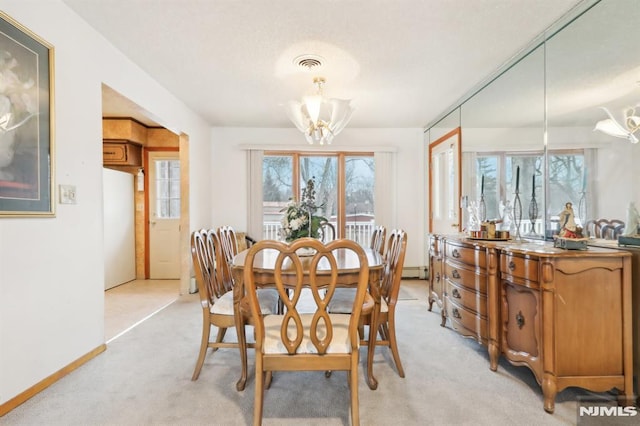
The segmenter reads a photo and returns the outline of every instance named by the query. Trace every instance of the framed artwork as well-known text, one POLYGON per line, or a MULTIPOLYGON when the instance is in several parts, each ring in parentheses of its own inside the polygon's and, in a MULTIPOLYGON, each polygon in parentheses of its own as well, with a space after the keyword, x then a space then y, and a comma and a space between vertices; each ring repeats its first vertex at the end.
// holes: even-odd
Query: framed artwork
POLYGON ((54 122, 53 99, 53 47, 7 15, 0 11, 0 217, 55 216, 54 179, 54 145, 53 136, 54 122))

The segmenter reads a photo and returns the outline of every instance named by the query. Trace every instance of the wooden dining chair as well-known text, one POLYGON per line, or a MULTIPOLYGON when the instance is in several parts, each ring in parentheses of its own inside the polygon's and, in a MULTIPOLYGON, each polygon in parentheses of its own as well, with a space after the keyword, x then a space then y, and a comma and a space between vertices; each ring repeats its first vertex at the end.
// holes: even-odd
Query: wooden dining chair
MULTIPOLYGON (((194 231, 191 236, 191 249, 196 281, 202 309, 203 321, 201 343, 198 357, 192 379, 197 380, 205 360, 207 349, 211 348, 213 353, 219 348, 238 348, 240 352, 242 373, 236 389, 242 390, 246 381, 247 373, 247 348, 254 346, 246 343, 246 338, 244 334, 240 334, 236 342, 225 342, 224 338, 229 327, 238 328, 237 319, 243 326, 252 324, 251 317, 240 312, 236 313, 234 307, 234 283, 230 273, 225 277, 222 272, 229 267, 224 257, 221 243, 216 230, 202 230, 194 231), (214 341, 210 340, 212 325, 219 330, 214 341)), ((276 311, 278 299, 276 291, 265 291, 260 293, 260 305, 265 313, 272 313, 276 311)))
POLYGON ((251 245, 255 244, 256 240, 250 236, 245 232, 236 232, 236 241, 237 251, 240 252, 245 250, 251 246, 251 245))
POLYGON ((217 234, 214 230, 201 229, 192 233, 191 238, 191 250, 196 282, 201 303, 203 317, 202 334, 200 349, 193 375, 191 380, 197 380, 204 362, 208 348, 213 349, 212 353, 219 348, 238 348, 238 342, 223 342, 228 327, 235 327, 232 286, 231 282, 226 283, 221 279, 220 272, 215 265, 224 262, 220 251, 216 248, 220 246, 217 234), (215 341, 210 341, 211 326, 217 327, 218 331, 215 341))
POLYGON ((250 248, 245 260, 244 271, 244 281, 249 298, 251 313, 255 320, 255 340, 256 371, 253 425, 262 424, 265 383, 270 383, 272 371, 347 371, 350 393, 351 419, 353 425, 359 425, 358 379, 359 347, 358 324, 367 290, 369 273, 367 257, 362 247, 353 241, 340 239, 326 244, 312 238, 301 238, 289 245, 281 242, 270 240, 260 241, 250 248), (278 315, 265 315, 260 311, 257 291, 263 283, 253 267, 255 258, 264 250, 276 250, 278 255, 273 276, 275 286, 285 305, 285 313, 278 315), (350 250, 357 254, 360 267, 353 272, 354 287, 351 314, 330 314, 327 309, 338 284, 338 263, 334 254, 335 249, 350 250), (311 313, 300 313, 297 308, 303 289, 311 289, 316 310, 311 313), (316 249, 316 254, 311 257, 299 257, 295 251, 303 247, 316 249), (317 267, 322 264, 322 271, 317 267))
POLYGON ((231 266, 234 256, 238 253, 238 249, 235 231, 232 226, 223 226, 217 228, 218 243, 219 243, 222 262, 218 265, 220 276, 220 278, 225 285, 233 287, 234 283, 231 266))
POLYGON ((222 247, 224 251, 224 255, 227 263, 231 263, 234 257, 238 252, 238 247, 236 234, 234 228, 230 226, 220 226, 217 231, 222 247))
MULTIPOLYGON (((395 313, 401 281, 407 242, 407 235, 405 231, 400 229, 396 229, 391 232, 384 258, 384 269, 378 291, 380 295, 380 311, 376 313, 376 324, 372 324, 374 314, 366 314, 361 317, 359 332, 362 343, 366 343, 364 327, 368 327, 368 333, 376 333, 376 346, 386 346, 390 348, 399 376, 406 377, 399 355, 395 330, 395 313)), ((339 289, 329 308, 330 312, 350 312, 348 289, 339 289)), ((375 347, 367 353, 367 371, 368 377, 373 377, 373 361, 375 347)), ((377 388, 377 383, 369 383, 372 389, 377 388)))
MULTIPOLYGON (((388 244, 385 253, 385 263, 384 270, 380 287, 381 303, 380 311, 378 314, 375 327, 370 325, 370 331, 377 330, 380 338, 376 341, 376 346, 386 346, 390 348, 398 373, 400 377, 405 377, 404 371, 399 354, 395 329, 396 309, 401 282, 407 243, 407 235, 405 231, 401 229, 396 229, 391 232, 388 240, 388 244)), ((368 366, 373 365, 373 350, 372 353, 368 354, 368 366)), ((371 316, 366 316, 364 319, 365 324, 371 320, 371 316)))
POLYGON ((374 227, 371 237, 370 244, 370 249, 377 251, 382 255, 384 254, 386 233, 386 228, 381 225, 374 227))
POLYGON ((320 240, 325 244, 336 239, 336 230, 334 225, 327 221, 325 221, 320 224, 320 240))

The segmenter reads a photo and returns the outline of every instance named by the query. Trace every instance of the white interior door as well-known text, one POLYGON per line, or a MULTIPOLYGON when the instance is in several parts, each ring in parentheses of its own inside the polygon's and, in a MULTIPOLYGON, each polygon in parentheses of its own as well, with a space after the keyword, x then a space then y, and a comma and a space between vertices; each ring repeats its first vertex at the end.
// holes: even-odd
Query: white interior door
POLYGON ((179 154, 175 152, 157 152, 151 151, 149 155, 149 246, 149 273, 151 279, 180 279, 180 171, 179 154))
POLYGON ((429 160, 430 176, 429 194, 430 206, 430 232, 441 234, 448 234, 461 231, 460 188, 461 183, 460 176, 460 129, 458 128, 430 144, 429 149, 430 156, 429 160))
POLYGON ((134 182, 132 174, 111 169, 103 168, 104 224, 105 290, 130 281, 136 279, 135 242, 134 182))

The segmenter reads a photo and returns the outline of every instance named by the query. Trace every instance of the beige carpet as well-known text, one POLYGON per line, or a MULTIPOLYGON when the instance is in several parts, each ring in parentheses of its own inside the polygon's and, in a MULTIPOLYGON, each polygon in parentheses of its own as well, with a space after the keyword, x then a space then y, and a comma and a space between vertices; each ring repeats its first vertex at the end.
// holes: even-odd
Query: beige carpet
MULTIPOLYGON (((245 392, 237 392, 234 387, 240 370, 237 350, 222 349, 208 356, 198 381, 190 381, 198 351, 202 313, 196 295, 184 295, 164 309, 110 343, 107 351, 1 418, 0 425, 47 425, 247 425, 252 423, 253 381, 251 376, 245 392)), ((527 367, 514 367, 502 359, 497 372, 490 371, 486 349, 473 341, 461 337, 450 329, 440 327, 440 312, 427 312, 426 281, 402 281, 409 299, 398 302, 400 352, 407 377, 401 379, 396 372, 387 348, 379 348, 376 353, 374 371, 380 383, 378 390, 370 391, 361 373, 359 389, 361 425, 576 425, 578 395, 589 395, 586 391, 568 389, 557 395, 555 415, 543 411, 542 392, 527 367)), ((345 373, 336 372, 328 379, 321 373, 278 373, 265 397, 264 425, 349 425, 349 393, 345 373)), ((362 348, 361 359, 365 358, 367 348, 362 348)), ((254 362, 250 357, 250 374, 254 362)), ((230 330, 228 339, 236 335, 230 330)))

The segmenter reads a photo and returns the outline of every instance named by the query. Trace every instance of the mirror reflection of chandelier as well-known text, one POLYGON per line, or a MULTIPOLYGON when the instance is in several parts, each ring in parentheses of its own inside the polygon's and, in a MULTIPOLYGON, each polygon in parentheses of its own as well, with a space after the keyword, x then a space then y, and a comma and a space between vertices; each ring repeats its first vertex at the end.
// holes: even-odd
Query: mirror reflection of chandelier
POLYGON ((307 141, 311 144, 317 143, 321 144, 330 144, 335 136, 342 131, 350 119, 353 111, 350 100, 330 98, 324 98, 322 91, 322 86, 325 82, 324 77, 315 77, 313 81, 317 86, 317 90, 315 94, 303 97, 302 102, 294 101, 289 101, 286 105, 286 111, 289 118, 301 132, 303 132, 307 141))
POLYGON ((640 117, 635 115, 635 108, 629 108, 625 111, 624 122, 624 126, 618 122, 607 108, 601 107, 610 118, 603 120, 597 122, 594 130, 597 130, 614 137, 625 138, 630 142, 635 144, 639 142, 638 138, 633 134, 640 129, 640 117))

